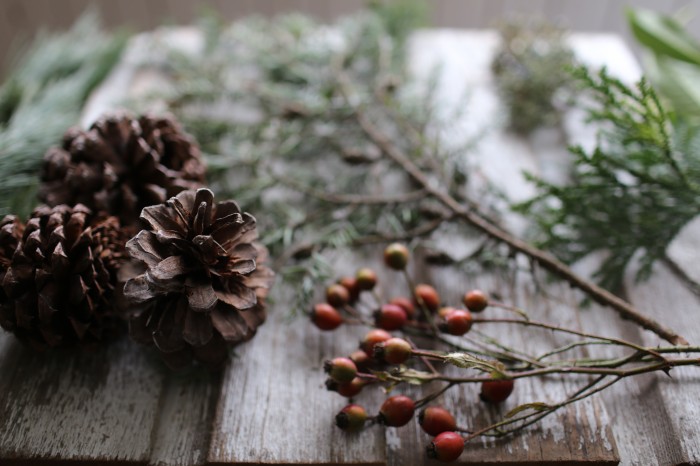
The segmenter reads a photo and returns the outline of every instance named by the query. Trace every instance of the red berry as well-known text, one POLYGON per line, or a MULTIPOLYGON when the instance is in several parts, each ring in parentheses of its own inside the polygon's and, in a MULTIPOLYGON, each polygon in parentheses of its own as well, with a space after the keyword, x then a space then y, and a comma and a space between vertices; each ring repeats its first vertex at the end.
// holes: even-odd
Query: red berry
POLYGON ((375 315, 375 320, 377 327, 388 331, 397 330, 403 327, 407 320, 406 312, 399 306, 392 304, 384 304, 375 315))
POLYGON ((381 358, 389 364, 400 364, 406 361, 411 355, 412 349, 410 344, 406 340, 399 338, 392 338, 384 342, 374 346, 374 358, 381 358))
POLYGON ((468 309, 473 312, 480 312, 484 310, 488 305, 488 298, 482 291, 478 290, 473 290, 466 293, 463 298, 463 302, 468 309))
POLYGON ((355 404, 351 404, 346 406, 336 415, 335 420, 336 425, 342 430, 352 432, 358 431, 363 428, 367 418, 367 414, 364 408, 355 404))
POLYGON ((452 312, 456 310, 456 308, 449 306, 443 306, 445 307, 440 307, 438 310, 438 316, 442 318, 446 318, 447 315, 452 312))
POLYGON ((433 440, 426 449, 428 457, 443 462, 451 462, 457 460, 464 450, 464 440, 460 435, 454 432, 443 432, 434 438, 433 440))
POLYGON ((371 269, 367 268, 362 268, 357 271, 356 276, 357 285, 360 290, 372 290, 376 286, 377 282, 377 276, 375 272, 371 269))
POLYGON ((311 314, 312 322, 320 329, 326 331, 334 330, 342 324, 342 317, 338 311, 330 305, 326 303, 318 303, 314 308, 311 314))
POLYGON ((368 368, 371 362, 370 357, 362 350, 357 350, 349 355, 349 359, 353 361, 358 369, 359 370, 363 371, 368 368))
POLYGON ((385 400, 380 409, 378 419, 381 424, 392 427, 399 427, 407 424, 413 416, 415 408, 415 402, 410 398, 403 395, 396 395, 385 400))
POLYGON ((440 299, 438 294, 434 287, 426 284, 420 284, 415 287, 414 293, 419 304, 422 301, 428 309, 432 311, 436 311, 440 306, 440 299))
POLYGON ((412 320, 415 316, 415 312, 416 312, 414 304, 407 298, 403 297, 395 297, 388 303, 396 305, 402 308, 406 313, 407 319, 412 320))
POLYGON ((336 391, 342 396, 349 398, 353 397, 360 393, 362 389, 366 384, 365 380, 355 377, 352 381, 345 383, 339 384, 336 391))
POLYGON ((334 284, 327 287, 326 292, 326 299, 329 304, 335 307, 341 307, 347 304, 350 300, 350 294, 348 290, 343 286, 338 284, 334 284))
POLYGON ((368 332, 360 344, 360 348, 370 357, 373 357, 374 347, 377 343, 385 342, 391 338, 390 334, 384 330, 378 329, 374 329, 368 332))
POLYGON ((358 286, 357 281, 354 277, 343 277, 337 282, 348 290, 350 299, 349 300, 350 303, 353 303, 357 301, 359 297, 360 290, 358 286))
POLYGON ((441 407, 435 406, 429 406, 420 412, 418 419, 419 423, 424 431, 430 435, 435 436, 443 432, 450 431, 454 431, 456 428, 456 421, 449 411, 441 407))
POLYGON ((511 394, 514 388, 514 379, 496 379, 494 380, 482 382, 480 397, 482 401, 493 403, 499 403, 505 401, 511 394))
POLYGON ((460 336, 466 334, 470 329, 472 325, 472 316, 470 312, 466 310, 454 310, 445 316, 445 327, 448 334, 460 336))
POLYGON ((384 254, 384 260, 387 266, 396 270, 404 270, 409 260, 409 252, 405 245, 398 243, 393 243, 386 247, 384 254))
POLYGON ((339 383, 346 383, 352 381, 355 377, 357 373, 357 368, 354 362, 348 358, 339 357, 325 362, 324 367, 325 372, 328 373, 329 377, 339 383))

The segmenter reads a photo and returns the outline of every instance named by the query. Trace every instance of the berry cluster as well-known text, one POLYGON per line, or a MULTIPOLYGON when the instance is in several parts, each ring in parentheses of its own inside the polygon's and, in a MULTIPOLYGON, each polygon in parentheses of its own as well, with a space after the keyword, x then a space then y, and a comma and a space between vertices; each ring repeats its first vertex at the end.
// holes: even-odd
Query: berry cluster
MULTIPOLYGON (((414 284, 406 271, 410 256, 406 246, 396 243, 388 246, 384 252, 384 262, 390 268, 403 273, 412 292, 412 297, 399 296, 383 303, 375 289, 378 282, 377 274, 370 268, 361 268, 354 277, 344 277, 325 289, 326 302, 315 304, 310 316, 314 325, 324 331, 331 331, 342 325, 365 325, 372 327, 361 341, 358 349, 346 357, 338 357, 325 362, 324 369, 328 376, 326 387, 344 397, 353 398, 369 385, 382 383, 382 379, 376 375, 398 370, 412 364, 423 364, 435 373, 434 367, 429 361, 432 355, 415 347, 409 335, 436 336, 442 334, 461 336, 469 332, 475 322, 471 314, 483 312, 489 305, 488 297, 479 290, 468 291, 463 297, 463 308, 444 306, 436 289, 428 284, 414 284), (392 335, 396 331, 403 331, 403 338, 392 335)), ((465 437, 461 435, 470 431, 457 426, 454 416, 442 406, 428 405, 444 391, 416 400, 404 395, 394 395, 386 399, 375 416, 369 416, 363 407, 354 403, 348 404, 336 415, 335 422, 340 429, 353 433, 373 424, 399 428, 409 423, 418 409, 418 421, 423 431, 434 438, 427 448, 427 456, 446 462, 455 461, 463 452, 465 437)), ((480 399, 485 402, 501 403, 513 392, 514 383, 512 379, 486 377, 481 386, 480 399)))

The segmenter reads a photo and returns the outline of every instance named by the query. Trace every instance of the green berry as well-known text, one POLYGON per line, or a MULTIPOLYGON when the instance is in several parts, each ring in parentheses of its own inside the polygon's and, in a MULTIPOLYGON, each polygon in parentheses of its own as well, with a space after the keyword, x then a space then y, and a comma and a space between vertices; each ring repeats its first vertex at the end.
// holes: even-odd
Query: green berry
POLYGON ((404 270, 409 260, 410 255, 406 246, 400 243, 393 243, 386 247, 384 251, 384 260, 387 266, 396 270, 404 270))
POLYGON ((355 404, 351 404, 346 406, 336 415, 335 420, 336 426, 345 431, 354 432, 361 430, 364 426, 365 422, 367 418, 367 414, 364 408, 355 404))

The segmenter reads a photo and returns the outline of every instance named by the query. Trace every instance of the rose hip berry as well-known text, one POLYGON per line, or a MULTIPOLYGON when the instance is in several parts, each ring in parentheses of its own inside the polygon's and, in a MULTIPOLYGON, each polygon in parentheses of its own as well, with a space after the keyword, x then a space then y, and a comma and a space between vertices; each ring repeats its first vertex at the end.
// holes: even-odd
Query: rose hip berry
POLYGON ((448 334, 459 336, 466 334, 472 328, 472 316, 470 312, 465 310, 454 310, 445 316, 445 327, 448 334))
POLYGON ((416 310, 414 305, 408 298, 402 297, 394 297, 388 304, 393 304, 398 306, 402 308, 406 313, 407 319, 412 320, 415 316, 416 310))
POLYGON ((361 342, 360 347, 369 357, 373 357, 374 347, 376 344, 384 342, 390 339, 391 335, 384 330, 378 329, 374 329, 369 331, 361 342))
POLYGON ((335 307, 341 307, 349 303, 350 299, 350 293, 347 288, 339 284, 335 284, 329 286, 326 290, 326 299, 329 304, 335 307))
POLYGON ((354 362, 358 370, 363 371, 369 367, 371 363, 371 358, 362 350, 357 350, 349 355, 349 359, 354 362))
POLYGON ((400 427, 407 424, 413 416, 415 408, 415 402, 410 398, 403 395, 396 395, 385 400, 380 409, 378 419, 381 424, 392 427, 400 427))
POLYGON ((475 312, 480 312, 484 310, 488 305, 488 298, 482 291, 478 290, 472 290, 464 294, 463 300, 464 304, 470 311, 475 312))
POLYGON ((446 318, 447 315, 452 312, 456 310, 456 308, 449 306, 443 306, 445 307, 440 307, 438 310, 438 316, 442 318, 446 318))
POLYGON ((426 451, 429 458, 432 458, 442 462, 451 462, 457 460, 464 450, 464 441, 460 435, 454 432, 443 432, 434 438, 427 448, 426 451))
POLYGON ((514 388, 514 379, 496 379, 494 380, 482 382, 480 397, 481 401, 492 403, 500 403, 506 400, 512 392, 514 388))
POLYGON ((349 382, 353 380, 357 373, 357 368, 354 362, 348 358, 340 357, 332 360, 324 361, 324 371, 328 374, 330 378, 341 384, 349 382))
POLYGON ((428 309, 432 311, 436 311, 440 306, 440 299, 438 294, 434 287, 426 284, 420 284, 415 287, 414 293, 419 304, 422 301, 428 309))
POLYGON ((380 358, 390 364, 400 364, 406 361, 411 355, 412 349, 410 344, 406 340, 399 338, 391 338, 385 342, 375 345, 374 350, 374 357, 378 359, 380 358))
POLYGON ((336 415, 335 420, 336 426, 345 431, 354 432, 361 430, 364 426, 365 422, 367 418, 367 414, 364 408, 355 404, 351 404, 346 406, 336 415))
POLYGON ((362 268, 357 271, 356 276, 356 280, 359 290, 372 290, 376 286, 377 282, 377 276, 375 272, 371 269, 367 268, 362 268))
POLYGON ((350 297, 349 302, 352 303, 356 302, 358 300, 360 291, 359 287, 358 287, 356 278, 352 277, 342 277, 338 282, 339 285, 341 285, 347 289, 350 297))
POLYGON ((409 260, 409 252, 405 245, 398 243, 393 243, 386 247, 384 254, 384 260, 387 266, 396 270, 404 270, 409 260))
POLYGON ((336 392, 342 396, 349 398, 353 397, 360 393, 366 382, 358 377, 355 377, 352 381, 345 383, 340 384, 332 379, 327 379, 325 383, 327 390, 336 392))
POLYGON ((320 303, 315 305, 311 315, 312 322, 320 329, 326 331, 334 330, 342 324, 342 317, 338 311, 330 305, 326 303, 320 303))
POLYGON ((430 435, 435 436, 447 431, 454 431, 456 428, 456 423, 455 419, 450 412, 443 408, 438 406, 430 406, 419 412, 418 421, 424 431, 430 435))
POLYGON ((384 304, 375 314, 375 322, 377 327, 388 331, 397 330, 403 327, 407 320, 406 312, 399 306, 392 304, 384 304))

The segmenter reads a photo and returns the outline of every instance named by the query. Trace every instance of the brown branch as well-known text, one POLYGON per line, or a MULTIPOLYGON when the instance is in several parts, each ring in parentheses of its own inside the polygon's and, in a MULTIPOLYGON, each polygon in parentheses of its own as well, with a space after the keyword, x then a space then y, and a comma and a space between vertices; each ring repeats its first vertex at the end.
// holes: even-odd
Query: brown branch
MULTIPOLYGON (((457 217, 465 221, 478 230, 500 242, 506 244, 513 250, 523 254, 535 261, 543 268, 565 280, 572 286, 581 290, 598 303, 615 309, 623 318, 628 319, 675 345, 687 345, 688 341, 676 332, 640 312, 629 303, 601 287, 575 273, 571 268, 548 253, 532 246, 504 231, 485 220, 477 210, 467 208, 441 189, 434 183, 410 160, 408 156, 371 122, 361 107, 354 105, 353 109, 357 122, 370 139, 391 159, 397 164, 416 182, 426 190, 426 192, 441 202, 457 217)), ((347 97, 347 77, 341 74, 338 78, 341 84, 341 88, 347 97)), ((353 101, 348 98, 348 104, 353 101)))
POLYGON ((290 188, 326 202, 339 204, 360 205, 371 205, 396 204, 420 200, 426 196, 426 191, 422 189, 400 194, 383 196, 375 195, 367 195, 347 194, 323 192, 301 183, 291 178, 270 171, 270 177, 290 188))

